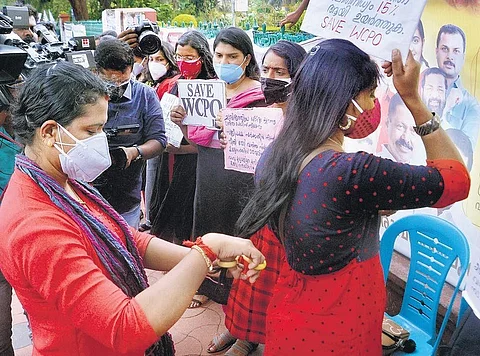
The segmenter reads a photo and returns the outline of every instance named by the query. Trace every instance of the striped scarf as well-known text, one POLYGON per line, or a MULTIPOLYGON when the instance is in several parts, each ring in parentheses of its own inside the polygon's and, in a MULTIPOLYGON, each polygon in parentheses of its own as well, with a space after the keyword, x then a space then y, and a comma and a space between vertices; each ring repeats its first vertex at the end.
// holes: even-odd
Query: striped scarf
MULTIPOLYGON (((70 196, 58 182, 48 175, 35 163, 23 155, 16 155, 16 167, 31 178, 48 196, 52 202, 74 220, 92 244, 100 260, 117 286, 129 297, 133 297, 148 287, 147 277, 143 268, 137 247, 134 242, 132 234, 126 222, 96 190, 86 183, 69 179, 69 183, 81 192, 97 205, 118 224, 126 239, 126 246, 97 218, 93 215, 78 202, 70 196)), ((146 351, 145 356, 167 356, 174 355, 173 342, 169 333, 168 332, 146 351)))

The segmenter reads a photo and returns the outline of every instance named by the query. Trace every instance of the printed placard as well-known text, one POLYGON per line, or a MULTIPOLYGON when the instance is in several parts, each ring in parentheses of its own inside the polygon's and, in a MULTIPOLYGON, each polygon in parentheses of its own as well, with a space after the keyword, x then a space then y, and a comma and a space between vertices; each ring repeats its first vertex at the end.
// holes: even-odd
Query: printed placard
POLYGON ((170 118, 170 113, 171 109, 175 106, 180 105, 180 99, 176 96, 169 93, 165 93, 162 98, 160 103, 162 108, 163 116, 165 125, 165 129, 168 143, 176 147, 180 147, 183 136, 183 134, 179 126, 173 122, 170 118))
POLYGON ((206 80, 196 79, 192 80, 180 79, 178 82, 178 93, 187 115, 183 122, 185 125, 204 126, 214 129, 216 128, 215 123, 216 116, 220 110, 226 106, 226 82, 219 80, 206 80))
POLYGON ((328 1, 311 1, 307 9, 301 29, 306 32, 325 38, 341 38, 351 41, 368 54, 387 60, 391 60, 391 50, 397 48, 401 51, 403 58, 406 58, 411 40, 426 3, 426 0, 392 0, 388 1, 382 0, 330 0, 328 1))
POLYGON ((275 138, 283 123, 283 111, 278 108, 261 108, 235 109, 227 108, 221 111, 224 123, 224 129, 227 139, 227 146, 225 149, 225 169, 234 170, 247 173, 254 173, 258 161, 264 150, 275 138))

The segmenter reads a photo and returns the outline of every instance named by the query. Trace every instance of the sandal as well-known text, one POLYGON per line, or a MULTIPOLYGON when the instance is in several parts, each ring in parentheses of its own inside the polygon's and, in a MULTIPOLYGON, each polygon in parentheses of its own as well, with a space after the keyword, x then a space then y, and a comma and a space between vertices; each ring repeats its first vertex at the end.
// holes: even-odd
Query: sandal
POLYGON ((191 309, 199 308, 200 307, 210 299, 206 296, 202 295, 197 295, 193 297, 191 302, 188 308, 191 309))
POLYGON ((207 353, 217 353, 222 351, 228 348, 233 344, 234 344, 236 340, 230 333, 230 332, 227 331, 220 334, 215 335, 213 339, 207 348, 207 353))
POLYGON ((246 356, 257 349, 258 345, 258 343, 252 343, 245 340, 237 340, 233 345, 224 355, 225 356, 246 356))
POLYGON ((143 232, 147 231, 151 229, 151 225, 147 223, 143 223, 139 226, 138 231, 143 232))

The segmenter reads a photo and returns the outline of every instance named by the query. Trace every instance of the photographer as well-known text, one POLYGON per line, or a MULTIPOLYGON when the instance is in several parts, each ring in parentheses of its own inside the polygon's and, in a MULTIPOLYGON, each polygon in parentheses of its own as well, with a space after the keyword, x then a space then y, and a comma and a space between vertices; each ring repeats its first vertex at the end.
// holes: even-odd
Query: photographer
POLYGON ((95 60, 100 77, 105 80, 110 88, 110 99, 108 107, 108 120, 105 126, 105 130, 109 138, 108 142, 113 162, 112 167, 95 180, 94 184, 109 202, 127 221, 131 226, 138 228, 140 219, 141 173, 144 159, 152 158, 162 153, 166 145, 166 139, 162 112, 159 101, 155 92, 152 88, 130 79, 134 61, 132 49, 125 43, 117 39, 100 42, 95 52, 95 60))
POLYGON ((29 4, 25 6, 28 8, 28 27, 21 26, 21 27, 15 25, 15 19, 14 24, 13 32, 19 36, 23 41, 27 43, 38 42, 38 36, 33 28, 37 25, 38 14, 37 10, 29 4))

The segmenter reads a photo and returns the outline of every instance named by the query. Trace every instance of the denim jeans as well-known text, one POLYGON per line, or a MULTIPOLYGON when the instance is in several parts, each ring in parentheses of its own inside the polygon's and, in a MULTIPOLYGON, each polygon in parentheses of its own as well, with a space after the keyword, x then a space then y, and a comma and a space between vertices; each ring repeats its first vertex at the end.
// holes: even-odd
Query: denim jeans
POLYGON ((128 224, 136 229, 138 229, 140 221, 140 211, 141 213, 140 207, 140 203, 130 210, 124 213, 120 214, 126 221, 128 224))
POLYGON ((14 356, 14 354, 11 337, 12 335, 12 316, 11 312, 12 294, 12 289, 9 283, 5 279, 3 275, 0 270, 0 356, 14 356))

